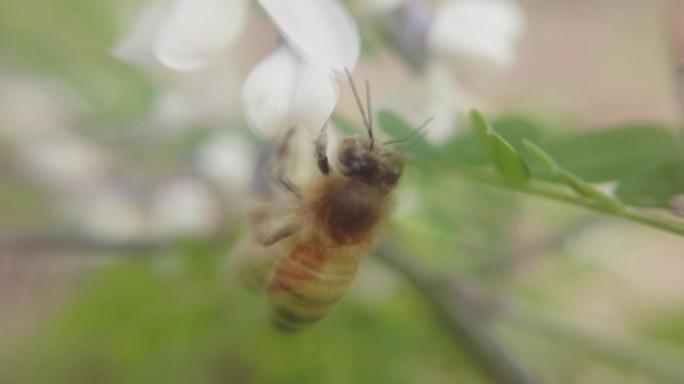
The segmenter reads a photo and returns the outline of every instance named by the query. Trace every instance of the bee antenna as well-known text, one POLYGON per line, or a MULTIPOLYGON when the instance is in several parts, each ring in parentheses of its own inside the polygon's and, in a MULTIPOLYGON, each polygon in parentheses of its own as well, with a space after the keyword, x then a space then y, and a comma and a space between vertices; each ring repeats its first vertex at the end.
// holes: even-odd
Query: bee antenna
POLYGON ((360 97, 350 72, 346 67, 345 72, 347 76, 352 91, 363 120, 364 125, 367 129, 368 135, 370 140, 370 144, 369 149, 372 150, 374 146, 373 121, 372 116, 371 104, 370 91, 370 85, 367 79, 365 82, 366 94, 366 109, 364 109, 363 104, 360 97))
POLYGON ((416 135, 421 134, 426 128, 429 124, 431 122, 434 120, 434 116, 432 116, 425 121, 418 127, 406 136, 400 139, 394 139, 386 141, 381 144, 386 145, 390 145, 405 142, 407 141, 416 135))
POLYGON ((416 139, 407 144, 402 148, 401 152, 405 153, 406 152, 407 152, 417 145, 422 140, 425 135, 426 131, 422 131, 416 138, 416 139))

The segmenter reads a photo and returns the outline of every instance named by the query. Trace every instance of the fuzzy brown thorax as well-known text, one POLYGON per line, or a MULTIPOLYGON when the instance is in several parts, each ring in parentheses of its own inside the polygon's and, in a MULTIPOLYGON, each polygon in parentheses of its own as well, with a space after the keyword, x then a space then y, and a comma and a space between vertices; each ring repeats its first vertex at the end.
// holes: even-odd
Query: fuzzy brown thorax
POLYGON ((383 151, 380 147, 370 148, 364 140, 353 137, 349 137, 342 140, 337 158, 338 163, 338 167, 343 175, 351 179, 357 180, 375 187, 381 191, 387 193, 394 189, 401 176, 403 168, 403 157, 399 154, 393 151, 383 151))

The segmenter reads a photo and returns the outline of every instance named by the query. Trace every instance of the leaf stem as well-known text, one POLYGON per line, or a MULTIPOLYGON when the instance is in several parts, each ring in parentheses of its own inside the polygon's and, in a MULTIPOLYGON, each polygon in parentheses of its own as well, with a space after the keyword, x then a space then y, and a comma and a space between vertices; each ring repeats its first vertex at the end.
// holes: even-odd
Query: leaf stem
POLYGON ((496 337, 492 329, 488 327, 483 316, 468 293, 453 285, 451 280, 429 273, 411 261, 410 257, 403 254, 400 249, 385 242, 376 251, 375 255, 379 260, 405 277, 415 288, 431 305, 436 315, 441 319, 444 326, 459 343, 463 343, 468 347, 468 351, 477 365, 481 367, 483 372, 493 378, 495 383, 508 384, 529 384, 538 383, 537 379, 532 377, 511 355, 496 337))
POLYGON ((602 213, 622 218, 683 236, 684 236, 684 222, 669 219, 636 211, 633 209, 627 208, 619 210, 609 208, 584 197, 575 195, 571 193, 551 186, 547 183, 539 181, 533 181, 525 186, 518 186, 509 184, 494 174, 463 168, 448 167, 449 172, 470 181, 486 184, 497 187, 534 195, 579 206, 602 213))

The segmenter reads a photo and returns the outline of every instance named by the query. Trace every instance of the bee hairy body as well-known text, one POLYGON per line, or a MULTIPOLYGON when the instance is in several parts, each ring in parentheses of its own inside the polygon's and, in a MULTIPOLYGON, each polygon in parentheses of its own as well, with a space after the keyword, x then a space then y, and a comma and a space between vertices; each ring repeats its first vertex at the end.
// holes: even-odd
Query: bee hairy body
MULTIPOLYGON (((300 188, 287 178, 285 164, 293 129, 287 132, 274 153, 276 162, 270 173, 273 180, 291 198, 292 204, 277 200, 272 196, 268 202, 274 207, 287 207, 289 217, 276 225, 268 225, 272 218, 267 208, 254 213, 252 227, 254 244, 245 246, 234 259, 240 276, 247 286, 265 291, 270 303, 272 325, 284 332, 298 332, 326 315, 343 296, 353 281, 360 263, 368 253, 385 225, 394 204, 393 192, 402 176, 404 156, 392 146, 404 142, 412 136, 376 144, 373 129, 369 85, 366 81, 366 110, 362 104, 351 76, 347 71, 351 87, 368 133, 368 139, 355 136, 342 137, 331 165, 328 158, 326 125, 315 142, 315 156, 320 176, 300 188)), ((427 122, 413 133, 418 134, 427 122)))
POLYGON ((266 288, 272 307, 271 321, 277 329, 288 332, 297 331, 325 316, 345 293, 354 279, 359 264, 371 248, 376 232, 383 226, 387 211, 393 206, 391 196, 371 185, 342 176, 331 176, 320 181, 304 191, 301 208, 304 221, 303 230, 286 254, 278 258, 266 283, 266 288))

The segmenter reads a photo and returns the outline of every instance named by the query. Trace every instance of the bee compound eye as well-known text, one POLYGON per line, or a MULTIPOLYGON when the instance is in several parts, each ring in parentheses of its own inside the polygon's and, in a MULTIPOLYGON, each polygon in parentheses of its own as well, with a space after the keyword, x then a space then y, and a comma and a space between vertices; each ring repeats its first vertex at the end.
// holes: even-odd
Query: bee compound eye
POLYGON ((383 171, 383 176, 382 178, 384 183, 388 185, 393 185, 397 183, 401 175, 401 171, 397 168, 388 168, 384 173, 383 171))

